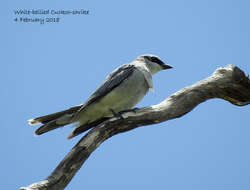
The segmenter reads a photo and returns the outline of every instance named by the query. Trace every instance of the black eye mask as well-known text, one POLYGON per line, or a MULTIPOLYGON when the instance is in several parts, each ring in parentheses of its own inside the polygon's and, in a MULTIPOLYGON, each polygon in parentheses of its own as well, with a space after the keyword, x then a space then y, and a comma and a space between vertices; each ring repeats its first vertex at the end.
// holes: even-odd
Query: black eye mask
POLYGON ((155 57, 153 57, 145 56, 145 58, 152 62, 156 63, 162 66, 165 65, 159 58, 155 57))

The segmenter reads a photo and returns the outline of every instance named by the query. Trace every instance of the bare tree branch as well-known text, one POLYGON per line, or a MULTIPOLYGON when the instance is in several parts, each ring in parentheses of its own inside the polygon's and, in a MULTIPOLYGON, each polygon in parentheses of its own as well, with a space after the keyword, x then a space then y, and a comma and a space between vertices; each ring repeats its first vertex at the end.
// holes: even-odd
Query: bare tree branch
POLYGON ((209 77, 192 85, 184 88, 169 97, 159 104, 139 109, 134 112, 127 112, 123 114, 123 118, 112 118, 95 127, 91 130, 79 141, 51 174, 45 180, 32 184, 29 186, 20 188, 20 190, 63 190, 90 155, 102 142, 116 134, 130 130, 138 127, 162 122, 171 119, 180 117, 189 112, 197 105, 209 99, 216 98, 220 98, 228 101, 237 106, 243 106, 250 103, 250 80, 239 68, 231 65, 229 65, 223 68, 219 68, 209 77))

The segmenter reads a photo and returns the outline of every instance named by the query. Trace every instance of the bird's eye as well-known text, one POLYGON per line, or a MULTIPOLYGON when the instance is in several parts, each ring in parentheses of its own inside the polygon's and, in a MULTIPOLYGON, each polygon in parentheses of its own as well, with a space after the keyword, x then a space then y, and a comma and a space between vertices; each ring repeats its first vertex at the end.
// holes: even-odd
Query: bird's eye
POLYGON ((164 65, 164 64, 159 58, 152 56, 145 56, 145 58, 152 62, 153 62, 160 65, 164 65))
POLYGON ((150 59, 152 62, 156 62, 157 63, 159 59, 155 57, 151 57, 151 59, 150 59))
POLYGON ((145 57, 145 58, 152 62, 157 62, 157 58, 156 57, 146 56, 145 57))
POLYGON ((156 57, 151 57, 150 61, 156 63, 160 65, 164 65, 164 64, 161 60, 156 57))

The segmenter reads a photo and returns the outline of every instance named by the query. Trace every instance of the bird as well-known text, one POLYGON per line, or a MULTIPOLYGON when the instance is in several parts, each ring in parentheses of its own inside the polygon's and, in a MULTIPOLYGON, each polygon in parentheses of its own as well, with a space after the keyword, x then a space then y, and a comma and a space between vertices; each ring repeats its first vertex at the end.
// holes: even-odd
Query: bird
POLYGON ((174 67, 162 62, 158 56, 149 54, 139 56, 131 62, 120 66, 110 73, 103 82, 86 101, 85 103, 72 107, 68 109, 47 115, 27 120, 30 125, 43 124, 35 131, 35 135, 39 135, 71 123, 76 123, 74 130, 69 134, 68 139, 70 139, 80 134, 101 123, 110 117, 119 116, 119 113, 125 110, 132 110, 137 103, 140 102, 150 89, 154 90, 152 78, 152 75, 162 70, 170 69, 174 67))

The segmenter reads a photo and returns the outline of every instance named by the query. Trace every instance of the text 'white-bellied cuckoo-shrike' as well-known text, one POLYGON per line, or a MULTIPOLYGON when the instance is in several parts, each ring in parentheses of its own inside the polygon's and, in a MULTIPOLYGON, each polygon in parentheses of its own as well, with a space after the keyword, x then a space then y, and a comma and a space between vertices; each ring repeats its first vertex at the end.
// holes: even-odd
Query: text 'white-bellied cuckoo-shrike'
POLYGON ((153 89, 152 75, 158 72, 158 71, 172 68, 171 66, 164 63, 156 55, 143 55, 136 58, 135 60, 128 64, 122 65, 109 74, 101 86, 89 97, 85 103, 62 111, 29 120, 29 125, 42 123, 43 125, 35 131, 35 135, 39 135, 62 126, 72 123, 77 123, 74 130, 67 138, 71 138, 99 124, 108 118, 120 113, 122 111, 131 109, 143 98, 150 88, 153 89))

